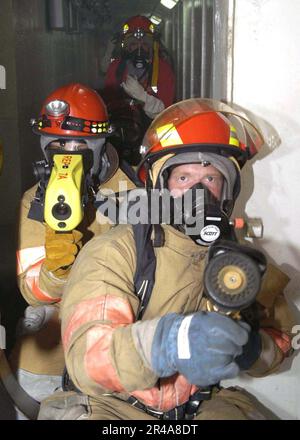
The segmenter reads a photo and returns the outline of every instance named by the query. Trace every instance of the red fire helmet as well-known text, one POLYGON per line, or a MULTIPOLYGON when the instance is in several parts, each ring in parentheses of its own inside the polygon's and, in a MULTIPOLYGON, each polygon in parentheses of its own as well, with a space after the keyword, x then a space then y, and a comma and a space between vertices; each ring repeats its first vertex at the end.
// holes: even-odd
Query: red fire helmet
POLYGON ((64 137, 80 138, 93 137, 106 137, 110 132, 110 128, 106 106, 102 99, 95 90, 78 83, 73 83, 59 88, 49 95, 43 104, 39 118, 32 121, 33 130, 37 134, 43 134, 64 137))
POLYGON ((264 139, 260 132, 249 120, 246 115, 219 101, 199 98, 192 98, 172 105, 162 112, 152 123, 146 132, 141 148, 142 159, 137 171, 140 180, 144 182, 152 180, 150 170, 153 164, 160 159, 163 167, 163 156, 171 157, 178 154, 198 151, 202 152, 219 154, 232 160, 239 171, 248 159, 252 158, 264 144, 264 139))

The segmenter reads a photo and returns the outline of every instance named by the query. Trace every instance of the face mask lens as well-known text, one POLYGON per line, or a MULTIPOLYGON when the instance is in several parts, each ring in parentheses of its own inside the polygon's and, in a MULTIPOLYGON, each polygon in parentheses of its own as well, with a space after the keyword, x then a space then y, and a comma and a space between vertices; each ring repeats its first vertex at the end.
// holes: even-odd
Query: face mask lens
POLYGON ((208 196, 207 194, 208 199, 210 197, 209 193, 211 193, 216 199, 220 200, 222 196, 223 190, 224 179, 222 175, 216 174, 212 174, 204 177, 201 181, 201 182, 205 188, 206 187, 208 191, 208 196))
POLYGON ((81 154, 83 158, 84 170, 85 173, 91 169, 93 165, 93 153, 91 149, 89 149, 87 144, 84 140, 78 139, 80 140, 71 140, 59 139, 54 141, 47 145, 45 152, 49 163, 52 167, 53 157, 56 154, 81 154))
POLYGON ((63 139, 59 139, 56 141, 51 142, 46 148, 46 152, 48 150, 54 151, 53 150, 74 152, 84 150, 88 148, 86 142, 83 140, 73 140, 71 141, 63 139))

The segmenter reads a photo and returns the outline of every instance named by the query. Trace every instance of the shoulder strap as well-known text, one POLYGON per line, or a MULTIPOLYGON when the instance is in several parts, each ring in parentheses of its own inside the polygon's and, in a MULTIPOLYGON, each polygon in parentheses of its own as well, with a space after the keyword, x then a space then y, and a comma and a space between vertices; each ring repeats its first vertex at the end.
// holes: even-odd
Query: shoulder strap
POLYGON ((152 224, 137 224, 136 225, 132 225, 136 249, 137 264, 134 279, 135 292, 140 300, 140 305, 137 316, 137 320, 141 319, 149 302, 155 281, 156 259, 151 237, 152 231, 152 224))
POLYGON ((135 171, 129 163, 123 159, 122 159, 120 163, 120 167, 121 169, 126 175, 136 186, 138 189, 139 187, 143 188, 144 186, 138 178, 138 177, 135 171))
MULTIPOLYGON (((163 232, 159 225, 153 225, 149 223, 139 223, 135 224, 131 224, 136 248, 136 270, 133 278, 135 293, 140 300, 140 304, 137 316, 138 321, 142 318, 150 299, 155 281, 156 259, 154 247, 159 247, 163 245, 163 232), (154 236, 152 241, 152 232, 154 236)), ((128 215, 128 211, 124 212, 117 202, 119 194, 115 194, 116 199, 113 200, 106 196, 98 193, 97 200, 94 205, 104 215, 109 217, 109 212, 116 213, 117 222, 123 223, 124 216, 128 215)), ((128 195, 132 192, 136 190, 129 190, 128 195)), ((115 222, 115 218, 110 220, 115 222)))

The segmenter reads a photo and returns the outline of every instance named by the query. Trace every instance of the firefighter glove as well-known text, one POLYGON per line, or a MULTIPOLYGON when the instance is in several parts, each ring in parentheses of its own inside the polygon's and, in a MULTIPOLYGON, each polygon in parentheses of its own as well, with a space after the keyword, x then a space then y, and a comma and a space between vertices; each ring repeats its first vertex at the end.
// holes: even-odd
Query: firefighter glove
POLYGON ((178 372, 185 376, 189 383, 200 386, 206 386, 216 384, 221 380, 236 377, 240 370, 235 358, 243 353, 243 347, 248 343, 250 328, 248 324, 235 321, 228 317, 214 312, 198 312, 187 316, 175 314, 169 314, 160 319, 153 339, 151 355, 152 368, 159 377, 168 377, 178 372))
POLYGON ((146 102, 147 93, 144 89, 142 85, 138 82, 138 80, 133 77, 129 75, 128 75, 125 82, 124 81, 121 85, 127 94, 135 99, 140 101, 144 103, 146 102))
POLYGON ((82 233, 76 230, 64 233, 58 233, 51 229, 50 227, 46 226, 46 235, 45 244, 46 256, 44 264, 45 268, 59 278, 66 276, 70 269, 82 245, 81 238, 82 240, 82 233))

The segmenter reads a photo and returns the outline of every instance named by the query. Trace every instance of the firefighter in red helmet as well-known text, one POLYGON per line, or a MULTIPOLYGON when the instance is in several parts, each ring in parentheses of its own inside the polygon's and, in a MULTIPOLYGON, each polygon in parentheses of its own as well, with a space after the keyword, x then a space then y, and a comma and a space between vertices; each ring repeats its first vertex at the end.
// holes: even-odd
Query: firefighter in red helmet
POLYGON ((120 56, 113 60, 109 66, 105 80, 104 95, 114 120, 118 124, 126 127, 130 123, 126 120, 131 118, 135 124, 134 131, 140 133, 137 140, 131 139, 130 130, 125 128, 127 137, 123 142, 127 148, 130 142, 137 146, 150 122, 163 110, 174 102, 175 86, 175 79, 173 70, 164 53, 158 33, 153 23, 147 18, 143 16, 134 16, 124 23, 118 42, 121 46, 120 56), (124 111, 120 111, 120 105, 124 107, 124 111))
MULTIPOLYGON (((291 329, 294 323, 282 292, 288 280, 279 269, 268 267, 262 285, 259 280, 255 306, 259 312, 255 326, 242 314, 238 318, 232 312, 219 307, 210 308, 205 283, 207 264, 213 246, 200 229, 190 234, 186 226, 190 205, 179 223, 171 215, 168 223, 151 216, 152 221, 119 225, 111 232, 90 242, 81 252, 76 261, 65 292, 61 311, 62 321, 62 336, 67 367, 74 384, 83 394, 57 395, 43 402, 39 419, 72 417, 84 394, 86 399, 78 418, 122 420, 178 420, 263 419, 263 415, 249 396, 240 389, 220 387, 220 380, 237 377, 242 370, 254 378, 272 374, 291 353, 291 329)), ((147 130, 141 150, 143 159, 137 171, 146 188, 146 195, 158 197, 147 201, 146 206, 151 211, 163 210, 163 194, 169 191, 174 199, 178 199, 198 185, 209 198, 210 204, 195 204, 195 215, 220 224, 229 218, 240 187, 240 169, 261 147, 264 141, 258 129, 247 119, 222 103, 203 99, 191 99, 174 104, 158 116, 147 130), (214 216, 206 215, 208 208, 214 208, 214 216)), ((244 296, 251 282, 251 277, 246 277, 246 265, 240 272, 240 281, 234 271, 241 266, 227 264, 230 268, 223 278, 221 269, 214 278, 217 286, 232 288, 232 306, 244 296)), ((219 237, 223 238, 224 229, 220 226, 219 237)), ((223 249, 216 258, 224 256, 223 249)), ((140 192, 138 207, 143 196, 140 192)), ((230 251, 224 254, 229 260, 230 251)))
POLYGON ((119 181, 125 181, 130 188, 135 186, 120 169, 117 152, 109 142, 111 128, 105 103, 97 92, 87 86, 77 83, 71 83, 56 90, 47 97, 43 104, 41 112, 37 119, 32 120, 33 131, 40 137, 40 145, 44 158, 36 167, 40 180, 37 185, 25 192, 21 204, 19 236, 19 243, 17 252, 18 274, 18 283, 21 293, 28 304, 24 317, 20 320, 18 330, 19 338, 11 356, 12 365, 16 370, 20 383, 38 391, 34 396, 37 401, 47 393, 47 389, 60 384, 64 362, 60 342, 60 326, 58 318, 58 306, 72 266, 81 248, 90 238, 101 234, 109 229, 110 225, 106 222, 101 223, 94 207, 94 199, 99 189, 105 187, 117 193, 119 181), (84 201, 83 219, 75 229, 57 232, 47 225, 44 219, 45 193, 49 180, 50 169, 53 164, 53 158, 55 154, 81 155, 85 175, 84 186, 84 201), (41 373, 45 380, 40 381, 41 373))
MULTIPOLYGON (((90 177, 89 181, 92 191, 97 191, 99 185, 110 180, 113 176, 118 181, 126 178, 118 172, 118 157, 116 152, 107 140, 111 129, 105 104, 99 95, 93 90, 83 85, 75 83, 59 88, 47 97, 43 105, 40 116, 37 120, 33 120, 33 131, 40 136, 40 144, 47 166, 53 153, 63 151, 74 152, 80 152, 84 158, 90 153, 92 157, 88 173, 90 177)), ((97 235, 102 232, 103 226, 93 221, 90 213, 88 225, 85 217, 79 227, 80 231, 72 231, 67 234, 55 234, 47 228, 46 233, 47 240, 53 234, 53 240, 61 243, 65 240, 65 245, 56 245, 61 248, 59 252, 54 245, 49 246, 49 253, 44 254, 44 225, 40 222, 35 221, 35 216, 39 216, 38 209, 42 207, 36 204, 39 196, 31 197, 36 190, 32 189, 25 193, 22 204, 20 236, 20 248, 18 252, 18 257, 21 291, 28 303, 35 305, 42 303, 51 304, 60 301, 62 287, 78 251, 78 244, 87 240, 83 237, 84 229, 90 231, 89 235, 97 235), (31 234, 27 233, 27 227, 31 231, 34 226, 42 229, 41 239, 38 233, 31 234), (36 245, 41 240, 40 246, 36 245)), ((88 202, 86 209, 87 214, 90 209, 95 210, 88 202)), ((113 182, 109 182, 108 186, 113 182)))

